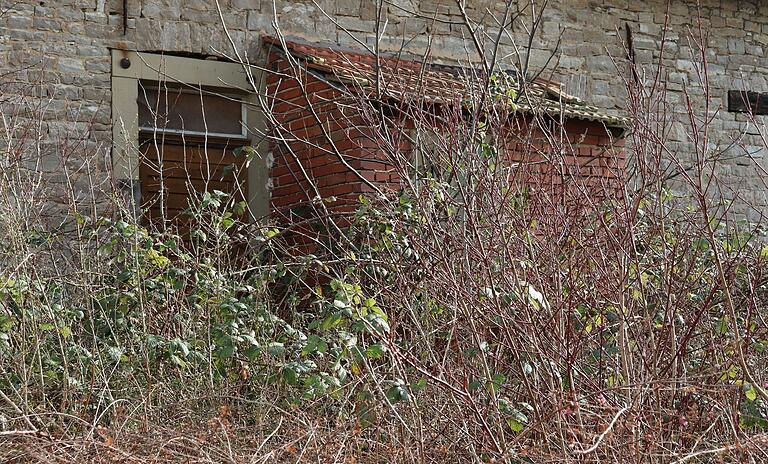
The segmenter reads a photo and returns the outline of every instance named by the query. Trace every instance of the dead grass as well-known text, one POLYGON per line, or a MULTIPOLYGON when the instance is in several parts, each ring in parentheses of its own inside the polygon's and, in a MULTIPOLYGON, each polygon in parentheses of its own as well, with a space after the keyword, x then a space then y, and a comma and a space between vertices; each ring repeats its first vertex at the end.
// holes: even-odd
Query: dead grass
MULTIPOLYGON (((249 425, 232 417, 228 407, 222 406, 217 414, 213 414, 207 420, 175 422, 173 427, 154 424, 148 424, 127 430, 118 428, 98 427, 89 432, 28 433, 22 430, 0 432, 0 461, 11 463, 45 462, 56 463, 306 463, 314 462, 331 463, 373 463, 412 462, 412 452, 397 446, 387 446, 386 441, 376 440, 387 436, 383 431, 362 430, 354 423, 325 424, 327 418, 319 417, 312 418, 303 413, 275 414, 269 423, 249 425)), ((430 462, 461 462, 444 450, 434 449, 430 454, 430 462)))

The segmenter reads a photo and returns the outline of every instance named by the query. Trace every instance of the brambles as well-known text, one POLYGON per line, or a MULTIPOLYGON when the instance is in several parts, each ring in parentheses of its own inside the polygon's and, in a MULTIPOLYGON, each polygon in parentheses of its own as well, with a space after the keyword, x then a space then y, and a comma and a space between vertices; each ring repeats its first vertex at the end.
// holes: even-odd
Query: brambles
MULTIPOLYGON (((385 109, 360 94, 345 114, 365 131, 383 164, 402 177, 396 188, 360 196, 352 211, 332 211, 336 199, 309 197, 314 215, 293 229, 278 221, 246 222, 247 206, 215 189, 196 197, 189 229, 159 228, 138 221, 116 192, 91 186, 105 202, 94 208, 71 192, 63 198, 68 213, 51 222, 46 196, 34 188, 44 177, 11 162, 0 182, 0 452, 3 459, 133 460, 168 459, 220 462, 274 461, 447 462, 671 462, 721 457, 735 461, 763 461, 768 421, 766 349, 768 345, 765 226, 740 220, 708 186, 717 181, 702 123, 685 128, 696 141, 689 163, 666 145, 664 119, 655 112, 666 96, 628 85, 633 125, 627 167, 615 166, 615 175, 580 176, 564 169, 538 183, 534 176, 520 180, 543 165, 561 167, 581 148, 553 115, 534 113, 511 132, 508 112, 519 95, 501 75, 484 83, 492 98, 445 105, 437 116, 414 104, 385 109), (506 159, 511 145, 530 158, 506 159), (297 254, 295 235, 303 234, 308 246, 297 254)), ((286 143, 292 133, 275 131, 272 143, 286 143)), ((10 141, 15 153, 25 153, 26 140, 10 141)))

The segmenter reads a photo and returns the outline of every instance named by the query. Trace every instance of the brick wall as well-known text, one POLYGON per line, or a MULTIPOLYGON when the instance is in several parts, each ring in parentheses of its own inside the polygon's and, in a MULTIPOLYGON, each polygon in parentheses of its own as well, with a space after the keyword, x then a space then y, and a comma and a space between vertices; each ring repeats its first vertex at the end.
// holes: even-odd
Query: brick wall
MULTIPOLYGON (((306 70, 302 58, 286 58, 282 51, 272 51, 268 59, 267 95, 274 119, 272 123, 273 133, 278 139, 270 142, 275 159, 272 171, 272 209, 285 225, 290 225, 299 236, 319 238, 323 232, 313 229, 311 223, 331 212, 337 226, 346 224, 348 215, 359 206, 359 196, 373 194, 375 189, 390 195, 401 189, 403 176, 409 175, 410 163, 416 156, 417 148, 406 138, 397 135, 411 132, 416 124, 453 144, 451 129, 435 122, 446 118, 431 118, 429 112, 461 114, 461 108, 429 106, 418 112, 419 123, 408 119, 412 108, 401 114, 392 109, 393 122, 384 136, 376 127, 379 123, 377 115, 366 114, 364 90, 349 86, 350 93, 306 70)), ((505 161, 510 167, 509 185, 524 187, 536 201, 550 205, 587 195, 592 202, 611 191, 621 191, 624 184, 625 152, 620 130, 606 128, 602 121, 570 120, 561 125, 547 117, 534 118, 526 114, 521 114, 509 120, 499 138, 504 141, 505 161), (548 122, 552 125, 546 133, 540 128, 548 122)))
POLYGON ((585 120, 567 120, 562 126, 556 125, 545 135, 529 117, 518 117, 511 127, 513 131, 507 136, 508 144, 506 148, 512 162, 518 165, 516 180, 519 184, 529 186, 534 192, 551 196, 562 196, 567 189, 578 190, 595 201, 608 193, 621 191, 626 179, 625 175, 626 161, 625 141, 621 130, 607 128, 600 122, 585 120))
POLYGON ((376 189, 385 190, 396 189, 399 183, 399 176, 378 145, 376 131, 369 128, 364 117, 356 108, 356 98, 347 95, 299 67, 295 66, 278 51, 269 54, 266 92, 268 104, 272 109, 270 150, 273 155, 271 207, 274 217, 291 231, 286 240, 300 251, 309 252, 315 248, 315 240, 322 240, 335 230, 335 226, 343 227, 348 224, 352 213, 360 205, 359 196, 372 194, 376 189))
POLYGON ((355 101, 327 83, 299 68, 294 68, 283 55, 273 52, 269 60, 271 71, 267 78, 267 95, 274 119, 270 125, 274 138, 269 142, 275 159, 272 171, 272 208, 280 215, 300 217, 315 197, 326 198, 335 197, 336 201, 326 203, 336 211, 347 211, 350 204, 356 203, 359 195, 373 191, 372 185, 385 184, 396 181, 396 174, 388 172, 372 131, 366 130, 363 118, 351 108, 355 101))

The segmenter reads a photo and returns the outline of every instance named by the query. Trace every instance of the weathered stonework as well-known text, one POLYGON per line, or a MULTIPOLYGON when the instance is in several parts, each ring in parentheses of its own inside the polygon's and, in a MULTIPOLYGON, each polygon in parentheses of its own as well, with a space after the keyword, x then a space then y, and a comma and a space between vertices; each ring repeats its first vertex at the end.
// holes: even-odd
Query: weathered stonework
MULTIPOLYGON (((484 46, 491 49, 507 2, 473 0, 463 13, 455 2, 436 0, 394 0, 377 9, 377 0, 325 0, 313 1, 229 0, 213 0, 126 0, 4 1, 0 2, 0 75, 5 82, 0 93, 1 103, 25 108, 20 120, 42 114, 44 126, 38 143, 55 151, 62 139, 77 140, 79 151, 100 153, 91 161, 106 174, 111 144, 111 109, 110 48, 187 54, 199 56, 232 54, 231 40, 242 54, 254 60, 263 54, 259 34, 274 33, 274 20, 286 35, 358 49, 365 45, 391 51, 403 49, 416 57, 429 50, 434 60, 450 63, 477 58, 463 14, 485 37, 484 46)), ((757 1, 715 0, 671 2, 667 17, 667 1, 560 0, 549 2, 531 46, 529 62, 531 72, 547 65, 547 72, 566 83, 567 91, 611 112, 626 110, 626 58, 622 43, 627 23, 632 31, 636 61, 650 76, 656 70, 664 24, 668 24, 662 62, 665 69, 673 119, 685 121, 684 91, 695 98, 701 95, 694 52, 689 45, 689 33, 698 31, 697 16, 709 38, 708 56, 712 122, 711 149, 730 147, 735 156, 751 152, 753 157, 736 156, 721 165, 721 173, 730 181, 723 194, 768 210, 768 193, 758 180, 766 149, 744 115, 725 112, 727 90, 768 91, 768 63, 763 56, 768 43, 768 14, 762 12, 757 1)), ((527 60, 516 52, 525 48, 532 17, 526 1, 512 2, 509 15, 516 18, 501 36, 501 65, 510 66, 527 60)), ((52 179, 61 176, 62 162, 78 167, 76 154, 55 161, 53 156, 43 165, 52 171, 52 179)), ((669 135, 682 154, 692 148, 679 123, 669 135)), ((753 219, 758 211, 743 208, 744 214, 753 219)))

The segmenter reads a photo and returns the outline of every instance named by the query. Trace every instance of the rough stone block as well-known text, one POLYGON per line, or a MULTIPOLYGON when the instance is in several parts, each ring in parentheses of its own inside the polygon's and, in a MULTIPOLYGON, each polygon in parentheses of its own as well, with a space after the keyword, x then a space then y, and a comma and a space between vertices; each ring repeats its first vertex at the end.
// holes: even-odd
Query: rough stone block
POLYGON ((33 23, 33 18, 26 16, 9 16, 5 21, 5 27, 12 29, 28 29, 32 27, 33 23))
POLYGON ((359 5, 359 18, 364 21, 375 21, 379 16, 381 14, 381 21, 386 20, 387 8, 380 8, 380 0, 362 0, 359 5), (380 9, 382 11, 379 13, 380 9))
POLYGON ((75 58, 71 58, 63 57, 58 59, 58 69, 60 72, 71 73, 81 73, 85 71, 84 63, 81 59, 75 58))
POLYGON ((361 0, 339 0, 335 2, 334 13, 338 15, 348 16, 355 17, 359 17, 361 8, 361 0))
POLYGON ((153 19, 174 20, 180 19, 180 6, 174 2, 172 3, 168 1, 156 0, 143 0, 142 5, 141 16, 153 19))
POLYGON ((232 8, 251 10, 259 10, 261 7, 261 0, 232 0, 232 8))
POLYGON ((272 23, 273 19, 270 15, 257 11, 249 11, 247 18, 247 29, 255 31, 271 31, 273 28, 272 23))
POLYGON ((593 72, 612 73, 616 71, 616 65, 610 57, 606 56, 591 56, 586 59, 586 66, 588 71, 593 72))
POLYGON ((84 17, 85 21, 90 22, 105 24, 108 22, 108 15, 102 12, 85 12, 84 17))
POLYGON ((352 31, 359 32, 371 32, 375 31, 376 21, 364 21, 357 18, 349 17, 339 17, 335 20, 339 27, 352 31))
POLYGON ((90 72, 100 72, 109 73, 111 70, 111 60, 110 56, 105 58, 101 58, 91 59, 85 61, 85 69, 90 72))

